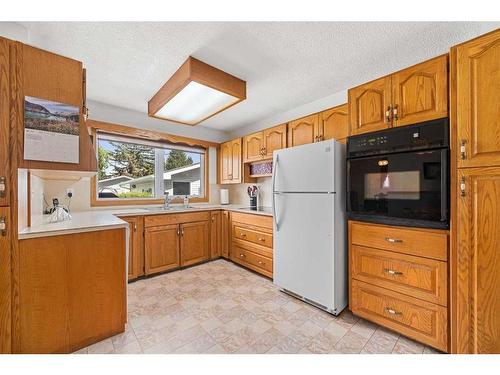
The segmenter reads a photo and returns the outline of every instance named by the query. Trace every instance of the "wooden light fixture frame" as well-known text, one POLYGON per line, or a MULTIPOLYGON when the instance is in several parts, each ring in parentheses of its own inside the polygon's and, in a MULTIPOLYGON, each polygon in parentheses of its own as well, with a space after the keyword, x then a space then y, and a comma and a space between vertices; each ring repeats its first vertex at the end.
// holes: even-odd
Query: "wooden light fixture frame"
POLYGON ((194 126, 246 99, 246 82, 234 76, 194 58, 190 56, 172 76, 148 102, 148 116, 183 124, 194 126), (186 123, 155 115, 159 110, 185 87, 193 81, 237 98, 238 100, 222 108, 216 112, 194 123, 186 123))

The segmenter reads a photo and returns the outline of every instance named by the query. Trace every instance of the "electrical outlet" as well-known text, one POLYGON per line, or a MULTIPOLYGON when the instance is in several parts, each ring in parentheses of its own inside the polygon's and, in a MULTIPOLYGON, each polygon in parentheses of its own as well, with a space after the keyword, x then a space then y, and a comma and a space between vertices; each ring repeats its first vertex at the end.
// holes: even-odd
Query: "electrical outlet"
POLYGON ((73 188, 70 188, 66 189, 66 195, 69 199, 70 198, 74 197, 74 190, 73 188))

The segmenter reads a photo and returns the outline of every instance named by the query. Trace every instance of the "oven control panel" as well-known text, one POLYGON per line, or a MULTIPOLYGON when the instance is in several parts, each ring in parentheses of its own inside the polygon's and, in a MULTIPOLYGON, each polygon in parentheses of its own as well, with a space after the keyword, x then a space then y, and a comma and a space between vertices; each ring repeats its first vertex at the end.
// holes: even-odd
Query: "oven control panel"
POLYGON ((409 151, 414 150, 449 147, 448 126, 448 118, 444 118, 414 125, 398 127, 376 132, 349 137, 347 144, 347 157, 355 157, 409 151))

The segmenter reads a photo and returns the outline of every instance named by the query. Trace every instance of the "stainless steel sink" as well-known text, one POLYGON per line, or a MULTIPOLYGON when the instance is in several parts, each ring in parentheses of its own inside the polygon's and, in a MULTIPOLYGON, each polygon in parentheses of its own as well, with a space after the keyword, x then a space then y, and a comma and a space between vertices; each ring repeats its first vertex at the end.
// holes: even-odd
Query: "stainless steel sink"
POLYGON ((162 206, 158 207, 151 207, 145 208, 148 210, 154 212, 164 211, 166 212, 175 211, 179 211, 195 209, 200 209, 199 207, 191 206, 186 206, 188 207, 182 206, 173 206, 167 207, 169 208, 162 206))

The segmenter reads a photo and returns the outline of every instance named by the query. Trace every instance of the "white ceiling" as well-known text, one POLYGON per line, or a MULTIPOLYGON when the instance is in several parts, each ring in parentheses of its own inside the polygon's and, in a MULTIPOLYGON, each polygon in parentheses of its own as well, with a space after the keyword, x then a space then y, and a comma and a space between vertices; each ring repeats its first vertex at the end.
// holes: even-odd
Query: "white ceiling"
POLYGON ((28 29, 30 44, 83 61, 88 72, 87 95, 91 100, 147 113, 147 102, 184 61, 190 55, 247 81, 247 100, 198 125, 228 132, 260 122, 301 105, 314 101, 371 79, 448 51, 449 47, 500 26, 500 23, 458 23, 412 22, 384 23, 364 22, 355 23, 343 22, 236 22, 232 23, 210 22, 114 23, 110 22, 92 23, 24 22, 24 26, 28 29))

